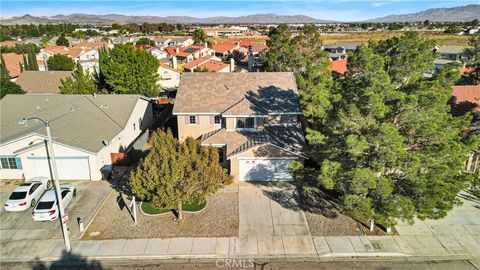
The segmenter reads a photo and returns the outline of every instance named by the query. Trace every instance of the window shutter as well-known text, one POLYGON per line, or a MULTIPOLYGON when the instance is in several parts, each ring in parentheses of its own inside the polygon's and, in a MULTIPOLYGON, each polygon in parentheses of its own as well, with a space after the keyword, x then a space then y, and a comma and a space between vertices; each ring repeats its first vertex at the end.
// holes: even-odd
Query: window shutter
POLYGON ((20 157, 16 157, 15 160, 16 158, 16 162, 17 168, 18 170, 22 170, 23 169, 21 159, 20 157))

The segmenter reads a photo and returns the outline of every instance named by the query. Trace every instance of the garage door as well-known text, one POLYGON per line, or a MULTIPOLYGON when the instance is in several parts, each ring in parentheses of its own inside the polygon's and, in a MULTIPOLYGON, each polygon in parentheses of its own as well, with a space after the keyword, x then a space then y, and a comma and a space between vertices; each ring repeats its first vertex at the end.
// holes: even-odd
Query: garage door
POLYGON ((240 181, 289 181, 294 180, 288 170, 289 164, 295 160, 293 159, 248 159, 246 160, 239 160, 239 167, 240 181))
MULTIPOLYGON (((64 180, 90 180, 90 170, 88 161, 88 157, 78 157, 72 158, 68 157, 57 157, 56 160, 59 179, 64 180)), ((50 173, 48 161, 46 158, 37 157, 35 158, 28 158, 29 161, 34 171, 36 176, 42 176, 51 177, 50 173)))

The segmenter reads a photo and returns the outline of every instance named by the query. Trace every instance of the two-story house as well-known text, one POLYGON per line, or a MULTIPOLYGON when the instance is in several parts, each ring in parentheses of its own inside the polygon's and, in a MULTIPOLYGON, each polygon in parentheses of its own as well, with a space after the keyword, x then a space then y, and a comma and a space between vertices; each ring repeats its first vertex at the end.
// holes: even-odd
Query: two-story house
POLYGON ((299 118, 301 112, 297 87, 293 73, 287 72, 273 72, 269 73, 184 73, 180 81, 173 112, 177 119, 179 140, 184 140, 188 137, 192 137, 202 141, 203 145, 218 147, 219 153, 219 161, 237 181, 269 181, 292 180, 288 167, 292 161, 305 159, 302 153, 305 146, 305 142, 299 118))
POLYGON ((434 60, 435 70, 441 69, 443 67, 448 64, 455 62, 459 63, 463 66, 466 59, 465 52, 466 47, 462 46, 454 45, 444 45, 446 46, 435 47, 434 50, 438 55, 438 58, 434 60))

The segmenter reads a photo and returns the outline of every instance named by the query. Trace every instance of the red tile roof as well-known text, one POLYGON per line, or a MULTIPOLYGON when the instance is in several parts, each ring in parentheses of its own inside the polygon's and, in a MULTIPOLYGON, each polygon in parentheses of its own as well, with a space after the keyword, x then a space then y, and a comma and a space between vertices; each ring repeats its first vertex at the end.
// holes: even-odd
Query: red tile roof
POLYGON ((111 45, 111 43, 107 42, 79 42, 81 43, 77 43, 74 47, 83 47, 96 48, 107 47, 111 45))
POLYGON ((474 108, 474 111, 480 112, 480 85, 471 85, 467 86, 453 86, 453 96, 456 97, 455 102, 457 104, 459 104, 463 102, 468 102, 473 103, 478 105, 476 106, 478 107, 474 108))
POLYGON ((214 56, 208 55, 207 55, 203 57, 200 57, 196 59, 191 62, 184 64, 181 66, 185 69, 189 69, 190 70, 194 69, 198 66, 204 63, 214 56))
POLYGON ((14 41, 2 41, 4 42, 0 42, 0 46, 5 47, 13 47, 18 43, 20 42, 14 41))
POLYGON ((231 51, 237 47, 237 45, 236 43, 226 42, 221 42, 223 43, 219 43, 212 45, 212 49, 217 53, 222 53, 222 54, 226 52, 231 51))
POLYGON ((344 75, 347 70, 347 60, 345 59, 341 59, 343 60, 338 60, 332 61, 331 70, 341 74, 344 75))
POLYGON ((3 53, 2 56, 5 62, 6 69, 10 72, 9 73, 10 78, 15 78, 19 76, 21 72, 19 63, 24 63, 23 58, 23 56, 15 53, 3 53))
POLYGON ((208 61, 204 63, 199 66, 201 68, 205 68, 210 72, 217 72, 229 66, 230 65, 219 61, 212 60, 208 60, 208 61))
MULTIPOLYGON (((177 54, 176 52, 176 48, 171 47, 167 47, 166 49, 165 47, 165 51, 170 55, 172 55, 172 56, 177 54)), ((183 48, 178 48, 180 53, 182 50, 183 52, 183 48)))
POLYGON ((253 44, 252 43, 251 41, 240 41, 239 45, 242 47, 247 47, 253 44))

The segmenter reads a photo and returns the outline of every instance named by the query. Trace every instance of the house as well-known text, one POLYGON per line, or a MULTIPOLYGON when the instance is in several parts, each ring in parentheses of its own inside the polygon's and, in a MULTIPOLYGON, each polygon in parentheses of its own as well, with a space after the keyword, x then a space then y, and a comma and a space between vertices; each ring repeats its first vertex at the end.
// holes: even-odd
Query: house
POLYGON ((84 52, 88 50, 87 49, 82 47, 75 47, 55 46, 48 46, 40 51, 37 55, 37 60, 47 61, 51 56, 58 54, 70 57, 72 60, 76 61, 78 56, 84 52))
POLYGON ((72 71, 23 71, 19 76, 15 83, 19 85, 27 94, 60 94, 61 80, 72 76, 72 71))
POLYGON ((17 43, 18 44, 21 44, 21 42, 9 40, 5 41, 0 42, 0 47, 15 47, 17 43))
POLYGON ((214 43, 212 46, 212 49, 217 57, 219 57, 223 59, 227 59, 233 52, 233 51, 237 50, 241 48, 238 43, 228 42, 222 42, 218 43, 214 43))
POLYGON ((15 81, 18 76, 20 75, 21 71, 21 66, 23 66, 24 62, 23 56, 19 54, 13 53, 2 53, 2 56, 4 60, 5 66, 9 73, 9 76, 11 81, 15 81))
POLYGON ((0 179, 18 179, 42 176, 50 177, 50 173, 45 146, 46 132, 43 122, 32 120, 25 125, 19 125, 19 119, 36 116, 50 121, 54 149, 58 171, 58 175, 61 180, 98 180, 102 179, 101 168, 112 165, 112 158, 121 153, 127 153, 131 146, 139 136, 143 136, 152 122, 153 118, 150 101, 140 95, 6 95, 0 102, 1 119, 0 138, 0 179))
POLYGON ((166 51, 156 48, 151 48, 147 50, 158 59, 164 59, 168 58, 168 53, 166 51))
POLYGON ((347 56, 348 52, 352 52, 356 50, 356 48, 362 43, 354 42, 340 42, 330 45, 324 45, 322 46, 323 50, 328 52, 329 56, 332 61, 336 60, 345 59, 347 56))
POLYGON ((74 60, 81 65, 84 71, 84 72, 88 72, 89 74, 93 75, 94 73, 99 71, 99 53, 98 49, 89 49, 87 48, 86 50, 81 52, 79 56, 74 60))
POLYGON ((233 27, 229 28, 213 28, 208 27, 210 28, 201 28, 204 30, 208 37, 217 37, 236 36, 240 35, 246 30, 242 28, 237 28, 233 27))
POLYGON ((207 56, 200 57, 188 63, 183 64, 182 67, 183 71, 188 72, 193 72, 198 69, 202 67, 201 66, 209 61, 213 61, 220 62, 222 61, 222 59, 215 56, 209 55, 205 55, 207 56))
POLYGON ((106 48, 110 48, 110 49, 114 47, 114 44, 109 41, 107 42, 101 41, 103 42, 81 42, 77 43, 74 47, 87 48, 93 49, 106 48))
POLYGON ((330 69, 333 71, 343 75, 344 74, 346 73, 347 69, 347 60, 345 59, 339 59, 341 60, 336 60, 331 62, 331 64, 330 69))
POLYGON ((155 46, 162 48, 166 47, 168 46, 170 41, 171 41, 171 38, 161 37, 157 37, 153 38, 154 43, 155 41, 155 46))
POLYGON ((434 60, 435 70, 441 69, 441 68, 450 63, 457 62, 463 64, 463 63, 466 59, 466 57, 464 51, 467 48, 463 46, 451 45, 444 45, 446 46, 435 47, 434 50, 438 55, 438 58, 434 60))
POLYGON ((303 151, 305 146, 305 142, 299 118, 301 114, 299 98, 294 75, 290 72, 235 73, 197 73, 183 73, 177 93, 173 113, 177 118, 179 140, 183 141, 188 137, 193 137, 201 141, 203 145, 217 147, 219 152, 219 161, 237 181, 270 181, 293 180, 287 168, 292 161, 304 159, 303 151))
POLYGON ((198 58, 209 55, 213 55, 214 53, 215 52, 211 49, 205 46, 194 45, 190 45, 182 50, 181 51, 177 50, 175 55, 179 64, 189 63, 198 58))
POLYGON ((192 38, 188 37, 172 37, 168 43, 168 46, 181 47, 186 47, 194 44, 194 42, 192 38))
POLYGON ((164 89, 174 89, 178 87, 180 80, 180 72, 176 69, 168 65, 161 63, 163 64, 160 64, 158 69, 158 73, 160 77, 160 86, 164 89))

